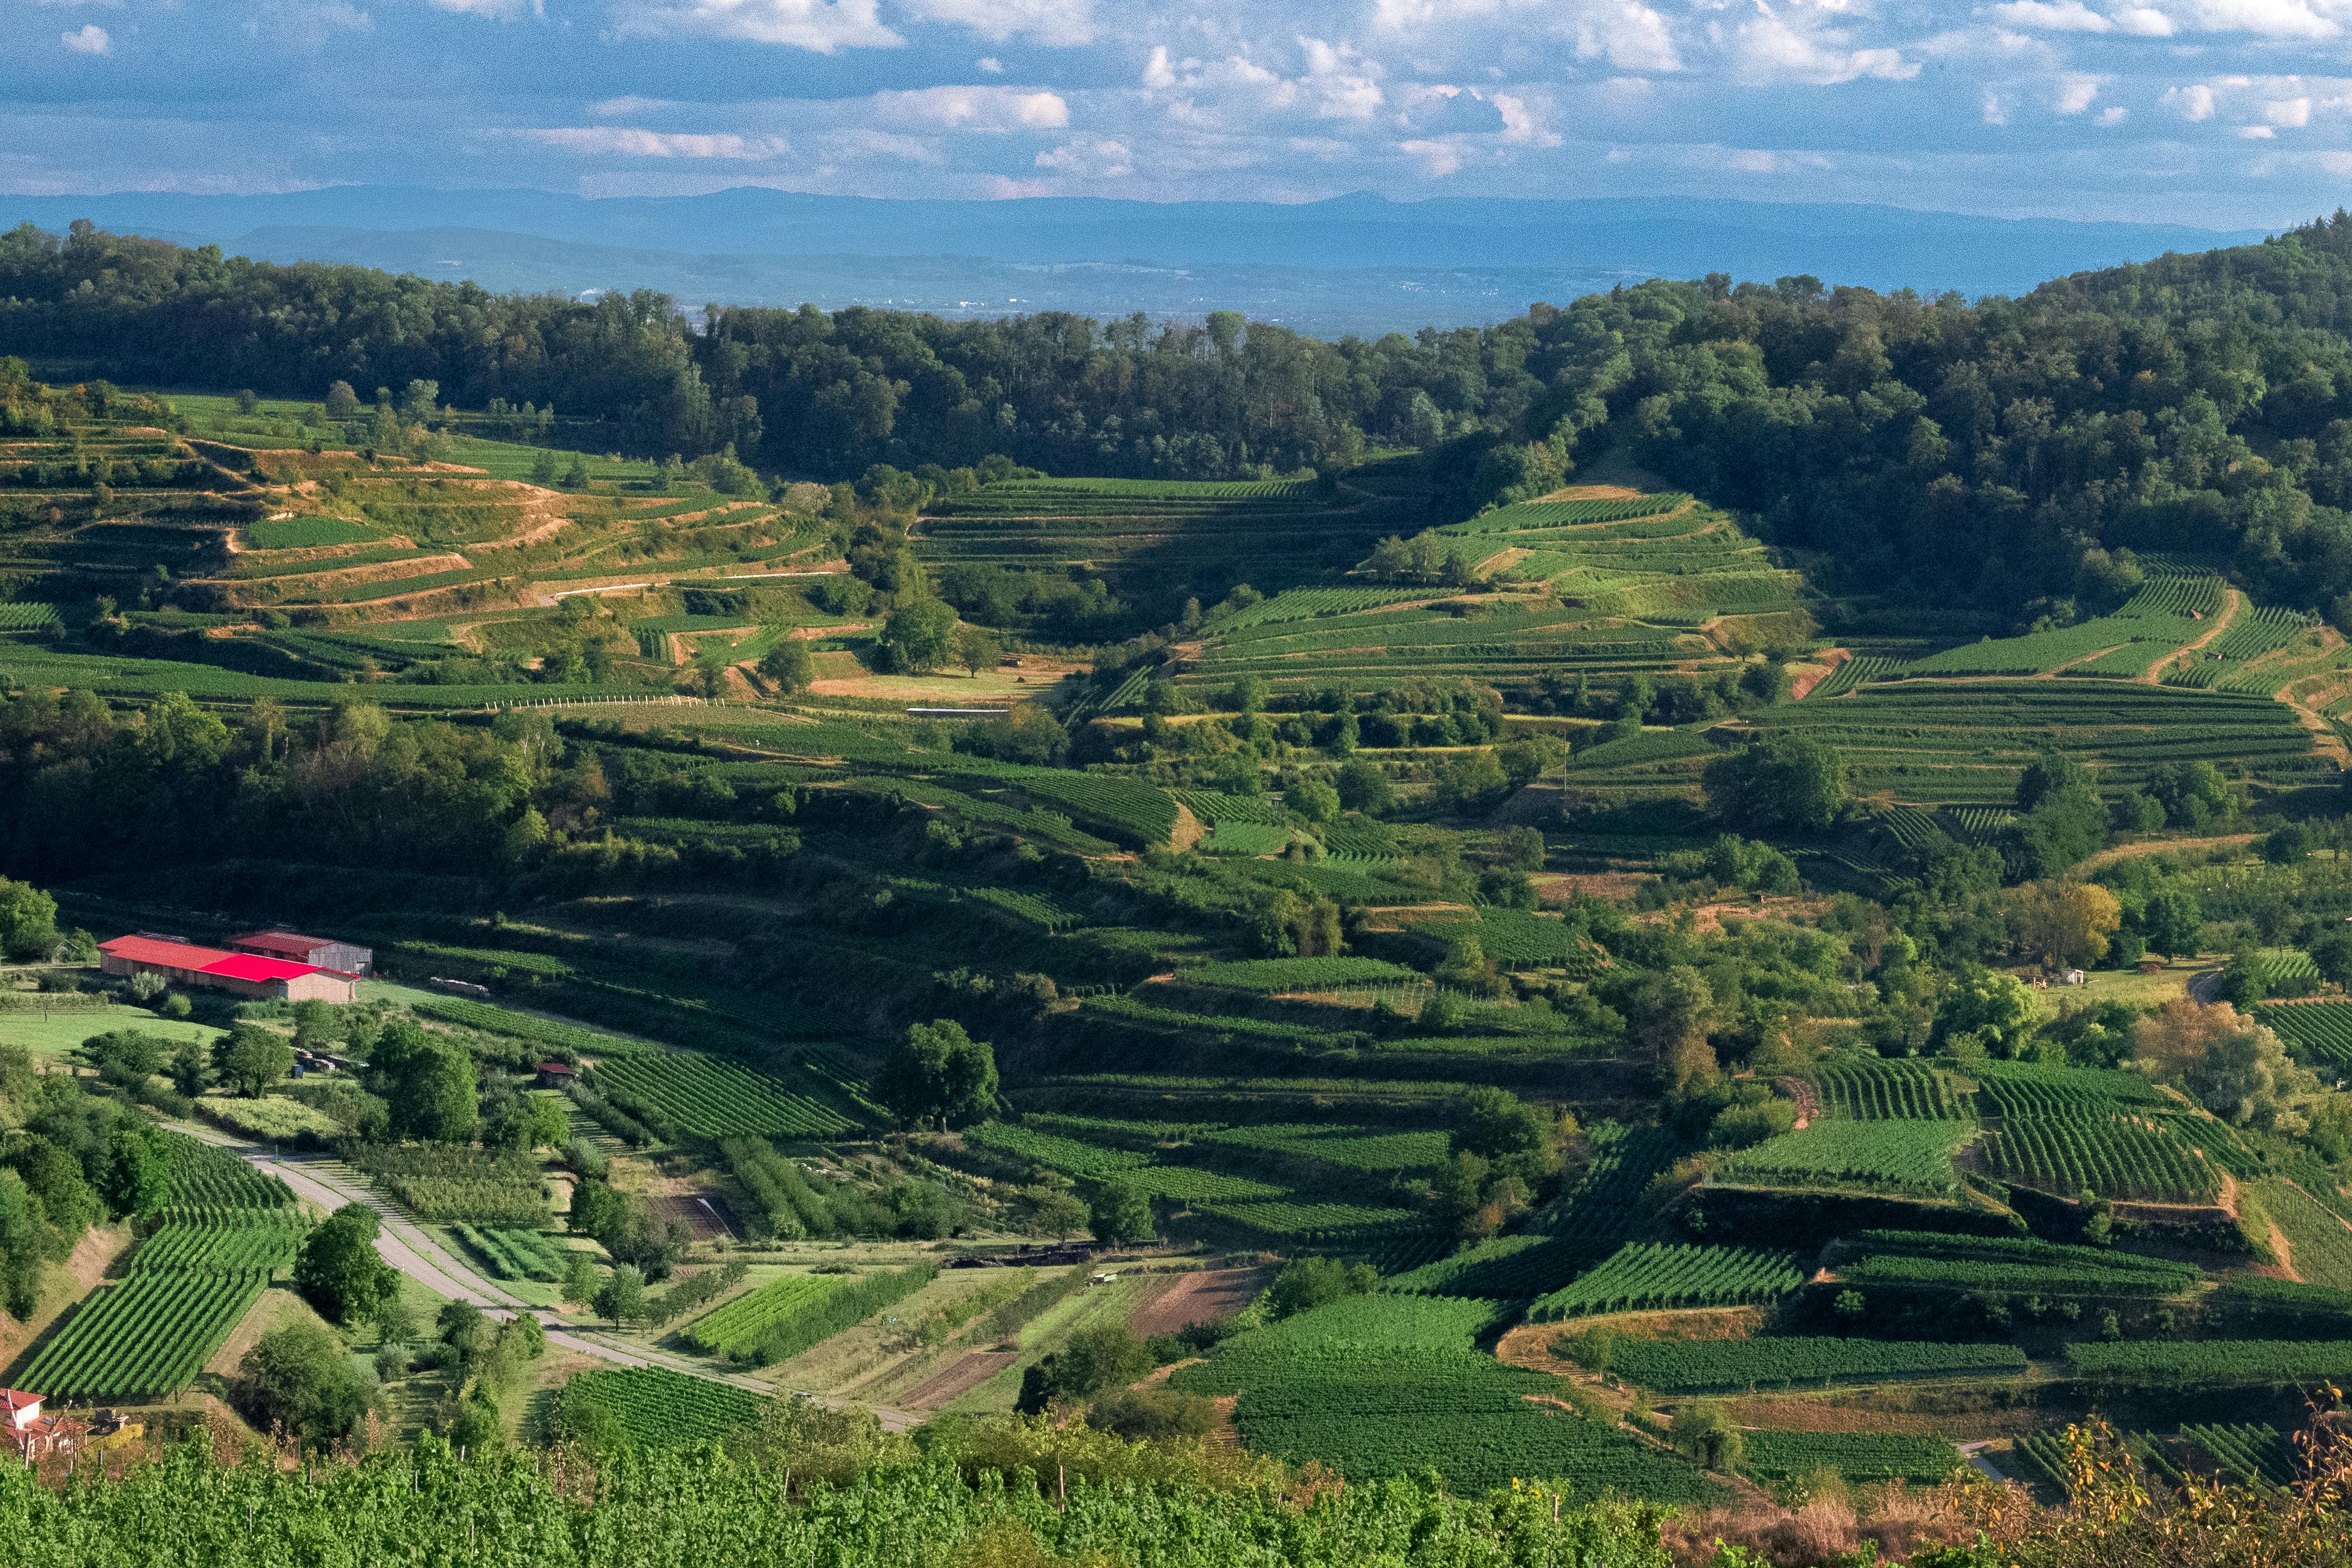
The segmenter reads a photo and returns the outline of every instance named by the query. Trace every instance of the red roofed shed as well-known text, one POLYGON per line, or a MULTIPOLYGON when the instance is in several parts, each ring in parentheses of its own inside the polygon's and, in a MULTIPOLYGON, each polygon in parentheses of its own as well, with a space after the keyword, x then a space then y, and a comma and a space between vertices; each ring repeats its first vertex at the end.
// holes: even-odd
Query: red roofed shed
POLYGON ((100 945, 101 970, 113 976, 153 973, 182 986, 206 986, 252 998, 313 999, 347 1003, 357 999, 352 977, 312 965, 215 949, 165 937, 130 935, 100 945))

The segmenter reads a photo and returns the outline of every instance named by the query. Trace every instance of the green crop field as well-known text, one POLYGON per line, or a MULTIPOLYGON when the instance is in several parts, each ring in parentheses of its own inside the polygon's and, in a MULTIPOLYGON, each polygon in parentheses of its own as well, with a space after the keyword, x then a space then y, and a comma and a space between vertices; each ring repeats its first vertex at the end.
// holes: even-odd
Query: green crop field
POLYGON ((631 1101, 647 1105, 688 1134, 710 1139, 746 1134, 796 1139, 822 1138, 844 1134, 856 1125, 833 1106, 810 1095, 795 1092, 782 1082, 715 1058, 692 1053, 606 1050, 592 1074, 597 1086, 615 1094, 625 1109, 631 1101))
POLYGON ((2259 1019, 2276 1032, 2291 1054, 2307 1064, 2324 1064, 2339 1069, 2352 1066, 2352 1002, 2327 1002, 2267 1007, 2257 1009, 2259 1019))
POLYGON ((847 1281, 839 1276, 786 1275, 738 1297, 693 1323, 688 1335, 698 1347, 714 1354, 726 1354, 755 1344, 762 1336, 818 1303, 847 1281))
POLYGON ((1998 1179, 2066 1196, 2087 1190, 2104 1197, 2154 1202, 2197 1203, 2212 1201, 2221 1192, 2221 1173, 2168 1125, 2120 1116, 2094 1121, 2011 1116, 2000 1131, 1987 1134, 1980 1149, 1984 1170, 1998 1179))
POLYGON ((1539 1297, 1528 1311, 1530 1322, 1548 1322, 1609 1312, 1769 1303, 1799 1287, 1803 1278, 1794 1255, 1738 1248, 1648 1243, 1627 1246, 1567 1287, 1539 1297))
POLYGON ((1817 1066, 1811 1073, 1826 1109, 1836 1115, 1870 1120, 1943 1120, 1963 1115, 1962 1108, 1942 1074, 1923 1062, 1864 1056, 1832 1057, 1817 1066))
POLYGON ((1251 1448, 1297 1461, 1318 1457, 1354 1479, 1431 1467, 1460 1489, 1507 1485, 1512 1476, 1570 1479, 1580 1493, 1607 1490, 1663 1501, 1698 1501, 1714 1495, 1714 1488, 1688 1463, 1643 1447, 1630 1436, 1537 1400, 1556 1385, 1548 1375, 1507 1366, 1473 1350, 1470 1338, 1493 1318, 1491 1303, 1413 1296, 1358 1297, 1236 1337, 1205 1363, 1179 1370, 1172 1385, 1202 1394, 1238 1394, 1234 1421, 1251 1448))
POLYGON ((1612 1372, 1643 1385, 1670 1392, 1693 1393, 2022 1373, 2028 1364, 2023 1354, 2013 1345, 1798 1337, 1770 1337, 1724 1341, 1631 1341, 1618 1346, 1610 1363, 1612 1372))
POLYGON ((467 1251, 496 1278, 554 1282, 562 1279, 570 1250, 554 1236, 545 1231, 465 1226, 453 1227, 453 1231, 467 1251))
POLYGON ((1729 1157, 1721 1169, 1733 1181, 1849 1183, 1902 1192, 1937 1194, 1952 1191, 1959 1183, 1952 1157, 1977 1132, 1973 1122, 1955 1120, 1845 1121, 1831 1119, 1778 1136, 1729 1157))
POLYGON ((610 1423, 630 1444, 646 1448, 690 1448, 736 1437, 758 1422, 767 1404, 760 1396, 737 1388, 658 1368, 583 1371, 566 1381, 557 1399, 562 1418, 572 1429, 590 1429, 610 1423))
POLYGON ((132 1252, 127 1274, 79 1303, 26 1365, 18 1382, 55 1400, 155 1400, 177 1395, 188 1385, 266 1287, 273 1271, 290 1263, 304 1230, 289 1187, 232 1155, 178 1134, 165 1134, 170 1162, 165 1203, 157 1229, 132 1252))
POLYGON ((1327 956, 1323 957, 1243 960, 1202 965, 1181 972, 1187 983, 1256 992, 1332 990, 1414 982, 1422 978, 1416 971, 1386 961, 1366 957, 1327 956))
POLYGON ((2352 1375, 2352 1340, 2209 1340, 2193 1342, 2078 1343, 2066 1347, 2066 1363, 2076 1375, 2092 1379, 2122 1379, 2152 1384, 2264 1383, 2306 1385, 2317 1378, 2339 1382, 2352 1375))
POLYGON ((1833 1265, 1840 1279, 1958 1290, 1987 1289, 2041 1293, 2126 1296, 2167 1296, 2194 1290, 2201 1276, 2194 1266, 2096 1248, 2053 1243, 2022 1237, 1979 1237, 1920 1231, 1865 1230, 1852 1239, 1858 1254, 1833 1265))

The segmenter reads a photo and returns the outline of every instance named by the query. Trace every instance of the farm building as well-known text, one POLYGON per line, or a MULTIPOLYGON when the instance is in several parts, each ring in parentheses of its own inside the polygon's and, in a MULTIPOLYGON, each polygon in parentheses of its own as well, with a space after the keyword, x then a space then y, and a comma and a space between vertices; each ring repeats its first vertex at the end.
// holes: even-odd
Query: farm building
POLYGON ((60 1416, 53 1416, 44 1415, 42 1396, 26 1391, 0 1388, 0 1436, 27 1459, 73 1447, 76 1439, 86 1429, 83 1424, 60 1416))
POLYGON ((121 936, 100 945, 101 971, 110 975, 156 974, 173 985, 210 987, 247 998, 348 1003, 356 999, 356 983, 351 976, 310 964, 202 946, 175 938, 141 935, 121 936))
POLYGON ((302 935, 280 929, 270 929, 233 936, 228 945, 235 951, 308 965, 360 978, 371 978, 373 970, 373 949, 343 942, 302 935))
POLYGON ((577 1070, 568 1063, 551 1061, 536 1063, 537 1083, 541 1087, 561 1089, 577 1080, 577 1070))

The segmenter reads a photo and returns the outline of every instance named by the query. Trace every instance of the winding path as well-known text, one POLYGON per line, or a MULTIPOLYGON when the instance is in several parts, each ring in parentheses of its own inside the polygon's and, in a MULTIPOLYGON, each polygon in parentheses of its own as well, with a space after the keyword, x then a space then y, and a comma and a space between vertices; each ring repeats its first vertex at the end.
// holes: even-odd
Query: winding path
MULTIPOLYGON (((233 1152, 257 1169, 283 1179, 297 1196, 332 1209, 360 1202, 378 1214, 383 1227, 374 1247, 386 1262, 441 1297, 471 1302, 494 1320, 510 1320, 518 1311, 530 1310, 540 1315, 550 1343, 624 1367, 655 1367, 772 1397, 788 1391, 748 1375, 720 1372, 691 1358, 649 1347, 618 1342, 588 1323, 562 1321, 501 1289, 448 1252, 392 1203, 352 1177, 340 1163, 310 1156, 289 1156, 197 1123, 173 1122, 174 1129, 200 1141, 233 1152)), ((830 1406, 871 1409, 887 1431, 903 1432, 920 1423, 919 1416, 826 1396, 809 1396, 830 1406)))

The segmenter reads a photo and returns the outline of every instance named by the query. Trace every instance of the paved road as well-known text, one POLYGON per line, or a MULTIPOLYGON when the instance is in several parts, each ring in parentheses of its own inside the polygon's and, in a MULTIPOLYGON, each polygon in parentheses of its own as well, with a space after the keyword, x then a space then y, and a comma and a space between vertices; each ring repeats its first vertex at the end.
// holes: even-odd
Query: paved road
MULTIPOLYGON (((374 1246, 387 1262, 442 1297, 472 1302, 494 1320, 506 1320, 527 1307, 541 1317, 549 1343, 625 1367, 655 1367, 727 1385, 768 1397, 782 1392, 775 1385, 746 1375, 721 1372, 689 1357, 616 1340, 585 1323, 565 1321, 509 1293, 455 1257, 387 1200, 357 1180, 345 1166, 312 1156, 284 1155, 197 1123, 176 1123, 175 1128, 203 1142, 235 1152, 251 1165, 282 1179, 299 1196, 331 1210, 357 1201, 378 1213, 383 1228, 374 1246)), ((892 1409, 856 1406, 856 1402, 826 1398, 821 1402, 837 1406, 872 1408, 886 1430, 905 1431, 919 1424, 920 1416, 892 1409)))

